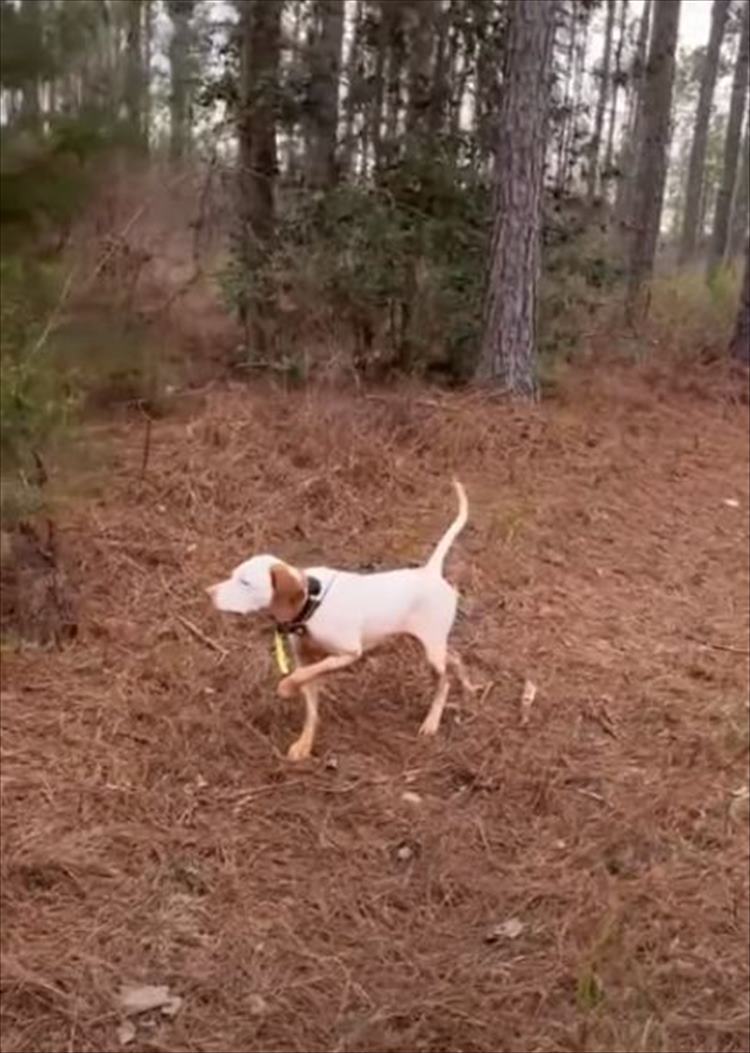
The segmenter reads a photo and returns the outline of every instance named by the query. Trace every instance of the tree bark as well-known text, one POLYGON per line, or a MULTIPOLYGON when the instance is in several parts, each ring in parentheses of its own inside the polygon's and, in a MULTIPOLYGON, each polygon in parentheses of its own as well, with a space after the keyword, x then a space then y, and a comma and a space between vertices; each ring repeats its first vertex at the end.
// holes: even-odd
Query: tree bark
POLYGON ((630 242, 627 300, 628 314, 631 320, 646 306, 641 300, 641 294, 653 271, 659 233, 667 168, 671 110, 680 9, 680 0, 659 0, 654 9, 654 17, 648 61, 643 82, 642 102, 641 138, 635 175, 634 211, 630 242))
POLYGON ((312 11, 313 25, 313 37, 309 53, 310 65, 310 76, 307 100, 306 156, 307 183, 314 190, 331 188, 336 182, 336 155, 338 116, 338 97, 343 31, 344 9, 343 0, 315 0, 312 11))
POLYGON ((485 300, 484 329, 476 379, 495 384, 515 395, 534 398, 537 393, 536 362, 536 306, 540 256, 541 199, 543 183, 550 70, 556 15, 556 3, 533 0, 517 0, 510 6, 502 97, 498 121, 498 149, 496 167, 495 211, 488 286, 485 300))
POLYGON ((594 132, 590 147, 590 155, 587 176, 587 195, 589 204, 593 203, 598 188, 599 166, 599 160, 608 92, 610 87, 610 75, 612 44, 615 13, 615 0, 607 0, 607 13, 604 46, 601 67, 599 91, 595 115, 594 132))
POLYGON ((688 175, 678 262, 685 264, 695 256, 701 212, 701 198, 712 103, 717 78, 721 47, 729 9, 730 0, 713 0, 710 35, 703 68, 689 160, 688 175))
POLYGON ((745 0, 743 8, 739 47, 734 70, 729 117, 727 126, 724 150, 722 177, 717 197, 707 270, 707 277, 710 282, 722 264, 726 255, 733 197, 737 177, 738 161, 743 114, 748 86, 748 71, 750 64, 750 0, 745 0))
POLYGON ((238 185, 241 235, 240 255, 245 270, 244 279, 250 289, 241 297, 240 310, 246 324, 254 355, 263 355, 268 351, 267 305, 259 279, 259 273, 271 250, 274 231, 274 191, 277 168, 276 145, 276 113, 278 101, 278 75, 280 48, 282 0, 257 0, 253 3, 240 2, 241 52, 240 113, 239 118, 240 162, 238 185))
POLYGON ((734 332, 729 347, 729 352, 732 358, 746 365, 750 365, 750 240, 747 241, 745 258, 744 275, 741 296, 734 332))

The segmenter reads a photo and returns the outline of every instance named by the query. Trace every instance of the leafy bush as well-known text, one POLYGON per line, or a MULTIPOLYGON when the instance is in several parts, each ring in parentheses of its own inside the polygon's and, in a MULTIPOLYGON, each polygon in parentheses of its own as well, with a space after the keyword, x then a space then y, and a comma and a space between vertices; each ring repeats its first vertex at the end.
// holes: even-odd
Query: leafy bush
POLYGON ((436 368, 458 377, 470 370, 478 338, 486 252, 486 195, 482 186, 445 153, 441 158, 414 156, 385 173, 375 186, 345 184, 326 195, 293 197, 283 203, 275 251, 263 273, 246 275, 235 259, 221 276, 228 299, 236 304, 251 286, 273 309, 278 322, 274 363, 295 361, 315 333, 322 338, 334 334, 353 346, 352 365, 364 374, 381 374, 395 368, 421 372, 436 368))

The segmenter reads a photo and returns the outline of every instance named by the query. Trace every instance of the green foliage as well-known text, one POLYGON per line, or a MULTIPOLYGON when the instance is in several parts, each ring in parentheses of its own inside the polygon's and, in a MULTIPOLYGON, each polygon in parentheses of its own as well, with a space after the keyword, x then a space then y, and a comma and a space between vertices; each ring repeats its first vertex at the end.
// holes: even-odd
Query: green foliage
POLYGON ((236 260, 230 263, 222 278, 226 294, 235 303, 250 291, 272 306, 285 302, 287 316, 297 314, 303 320, 297 335, 285 331, 277 353, 294 356, 294 344, 309 342, 311 327, 347 332, 356 347, 354 366, 367 374, 396 368, 419 372, 435 368, 458 377, 470 369, 479 334, 486 248, 485 189, 446 153, 441 156, 413 155, 385 172, 376 185, 342 184, 326 195, 305 195, 284 205, 279 225, 275 252, 262 273, 246 275, 236 260))
POLYGON ((544 247, 543 271, 541 277, 539 303, 539 349, 542 360, 569 355, 580 345, 581 329, 606 300, 624 276, 622 265, 613 253, 601 206, 590 207, 572 195, 550 202, 545 215, 543 235, 544 247))
POLYGON ((43 352, 34 352, 44 319, 51 307, 56 290, 54 277, 42 267, 21 257, 0 257, 0 283, 2 290, 0 301, 0 462, 3 474, 0 520, 4 523, 27 514, 39 504, 40 496, 36 457, 51 441, 62 435, 75 408, 75 400, 43 352))

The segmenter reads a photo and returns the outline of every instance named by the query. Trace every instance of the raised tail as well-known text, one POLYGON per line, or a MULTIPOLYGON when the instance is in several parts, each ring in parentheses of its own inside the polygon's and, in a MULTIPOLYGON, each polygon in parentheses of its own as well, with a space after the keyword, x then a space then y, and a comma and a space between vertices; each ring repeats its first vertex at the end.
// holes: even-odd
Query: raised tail
POLYGON ((468 520, 468 500, 464 489, 460 482, 454 478, 453 484, 457 494, 459 506, 458 514, 441 539, 426 564, 426 568, 437 573, 442 574, 444 560, 449 550, 468 520))

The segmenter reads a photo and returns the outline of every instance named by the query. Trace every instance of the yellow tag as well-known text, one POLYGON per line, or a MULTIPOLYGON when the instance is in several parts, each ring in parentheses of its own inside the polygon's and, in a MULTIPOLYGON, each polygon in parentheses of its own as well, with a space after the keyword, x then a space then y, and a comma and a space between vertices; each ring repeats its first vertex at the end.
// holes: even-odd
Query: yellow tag
POLYGON ((276 662, 280 672, 284 675, 288 675, 290 671, 290 667, 285 645, 284 637, 277 631, 274 638, 274 646, 276 662))

